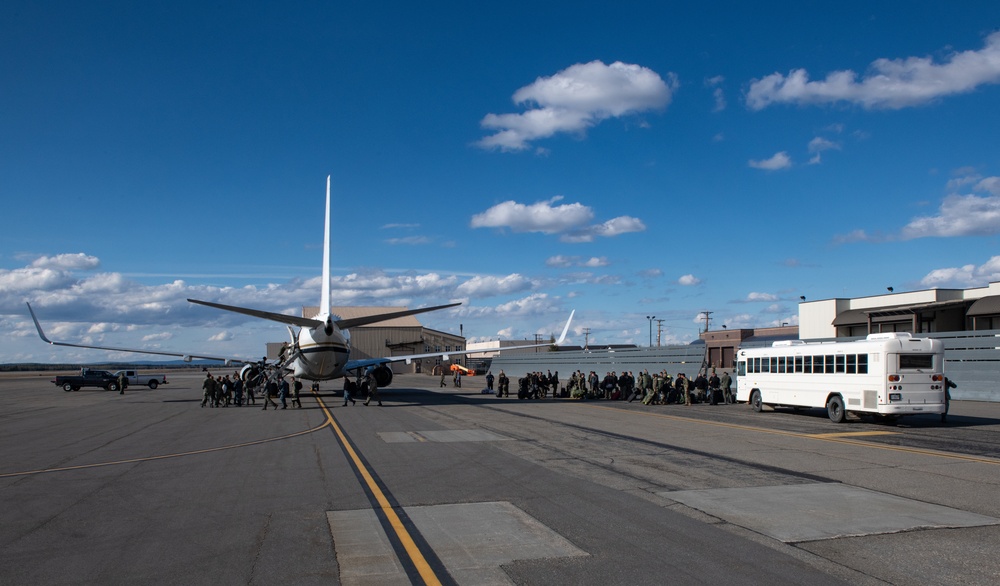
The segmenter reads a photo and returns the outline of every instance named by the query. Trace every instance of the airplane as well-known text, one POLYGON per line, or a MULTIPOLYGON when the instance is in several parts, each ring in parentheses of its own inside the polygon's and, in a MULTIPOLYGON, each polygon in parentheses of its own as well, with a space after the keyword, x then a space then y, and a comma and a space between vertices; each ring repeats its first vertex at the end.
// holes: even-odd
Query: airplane
MULTIPOLYGON (((331 289, 330 272, 331 252, 330 175, 326 184, 326 202, 320 314, 313 319, 193 299, 186 299, 192 303, 285 324, 292 339, 287 351, 273 362, 201 354, 89 345, 49 340, 46 336, 29 302, 28 309, 41 340, 52 345, 180 357, 185 361, 200 359, 220 361, 227 365, 242 365, 241 378, 257 383, 277 379, 289 374, 299 379, 314 381, 313 388, 318 388, 319 381, 326 381, 370 371, 379 387, 385 387, 391 384, 393 373, 389 363, 402 361, 409 365, 413 360, 436 357, 448 362, 451 355, 463 355, 483 350, 460 350, 354 360, 350 360, 350 348, 345 331, 351 328, 407 316, 453 307, 462 303, 455 303, 383 313, 368 316, 344 319, 330 313, 331 303, 331 289)), ((574 309, 554 345, 560 345, 565 341, 574 313, 574 309)), ((551 346, 551 343, 504 347, 500 351, 551 346)))

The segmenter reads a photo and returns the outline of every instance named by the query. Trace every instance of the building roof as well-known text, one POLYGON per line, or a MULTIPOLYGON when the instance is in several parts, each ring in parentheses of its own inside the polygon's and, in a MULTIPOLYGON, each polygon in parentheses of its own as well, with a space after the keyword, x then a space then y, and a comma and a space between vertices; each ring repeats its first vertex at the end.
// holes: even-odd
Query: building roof
POLYGON ((834 318, 832 325, 839 326, 867 323, 870 317, 873 322, 899 321, 903 316, 908 316, 928 310, 946 309, 967 304, 967 300, 915 303, 884 307, 848 310, 840 313, 834 318))
POLYGON ((987 296, 989 297, 984 297, 974 302, 967 312, 967 316, 975 316, 1000 314, 1000 296, 987 296))

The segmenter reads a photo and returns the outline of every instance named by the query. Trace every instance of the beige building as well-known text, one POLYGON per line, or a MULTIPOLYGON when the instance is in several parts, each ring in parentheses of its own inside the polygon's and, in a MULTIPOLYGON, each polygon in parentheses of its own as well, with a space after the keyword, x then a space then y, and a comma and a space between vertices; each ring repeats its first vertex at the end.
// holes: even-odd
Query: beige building
POLYGON ((965 289, 930 289, 857 298, 835 298, 799 303, 799 336, 804 340, 840 337, 865 336, 870 333, 895 332, 929 333, 1000 329, 1000 281, 984 287, 965 289))

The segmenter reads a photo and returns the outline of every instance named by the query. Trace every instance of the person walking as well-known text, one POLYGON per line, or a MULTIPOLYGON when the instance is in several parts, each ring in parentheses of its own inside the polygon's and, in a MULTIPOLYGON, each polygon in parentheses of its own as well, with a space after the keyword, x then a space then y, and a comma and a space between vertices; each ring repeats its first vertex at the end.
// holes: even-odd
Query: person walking
POLYGON ((128 382, 124 371, 120 371, 118 378, 118 383, 120 394, 123 395, 128 382))
POLYGON ((289 386, 288 381, 282 378, 280 383, 279 392, 279 399, 281 403, 283 410, 287 408, 286 400, 289 394, 289 386))
POLYGON ((272 399, 278 394, 278 384, 273 380, 269 380, 264 386, 263 396, 264 402, 263 410, 266 410, 269 403, 277 410, 277 403, 272 399))
POLYGON ((364 404, 366 407, 373 399, 377 401, 378 406, 383 406, 378 395, 378 386, 377 381, 373 373, 373 369, 369 368, 365 376, 368 389, 368 396, 364 404))
POLYGON ((354 382, 349 379, 351 378, 344 376, 344 401, 343 406, 347 406, 349 400, 351 402, 352 406, 356 404, 355 400, 352 396, 352 390, 356 387, 354 382))
POLYGON ((303 386, 300 380, 293 377, 292 380, 293 381, 292 388, 292 405, 301 408, 300 396, 300 392, 303 386))
POLYGON ((215 406, 214 402, 215 392, 215 382, 210 372, 208 373, 205 380, 203 382, 203 389, 204 393, 201 407, 205 407, 207 403, 214 408, 215 406))

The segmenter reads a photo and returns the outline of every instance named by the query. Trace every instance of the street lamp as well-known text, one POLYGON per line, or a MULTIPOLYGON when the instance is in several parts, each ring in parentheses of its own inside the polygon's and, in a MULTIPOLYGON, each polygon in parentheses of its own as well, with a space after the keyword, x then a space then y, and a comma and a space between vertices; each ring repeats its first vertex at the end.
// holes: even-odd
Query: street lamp
POLYGON ((646 316, 647 319, 649 323, 649 347, 652 347, 652 322, 655 318, 655 316, 646 316))

